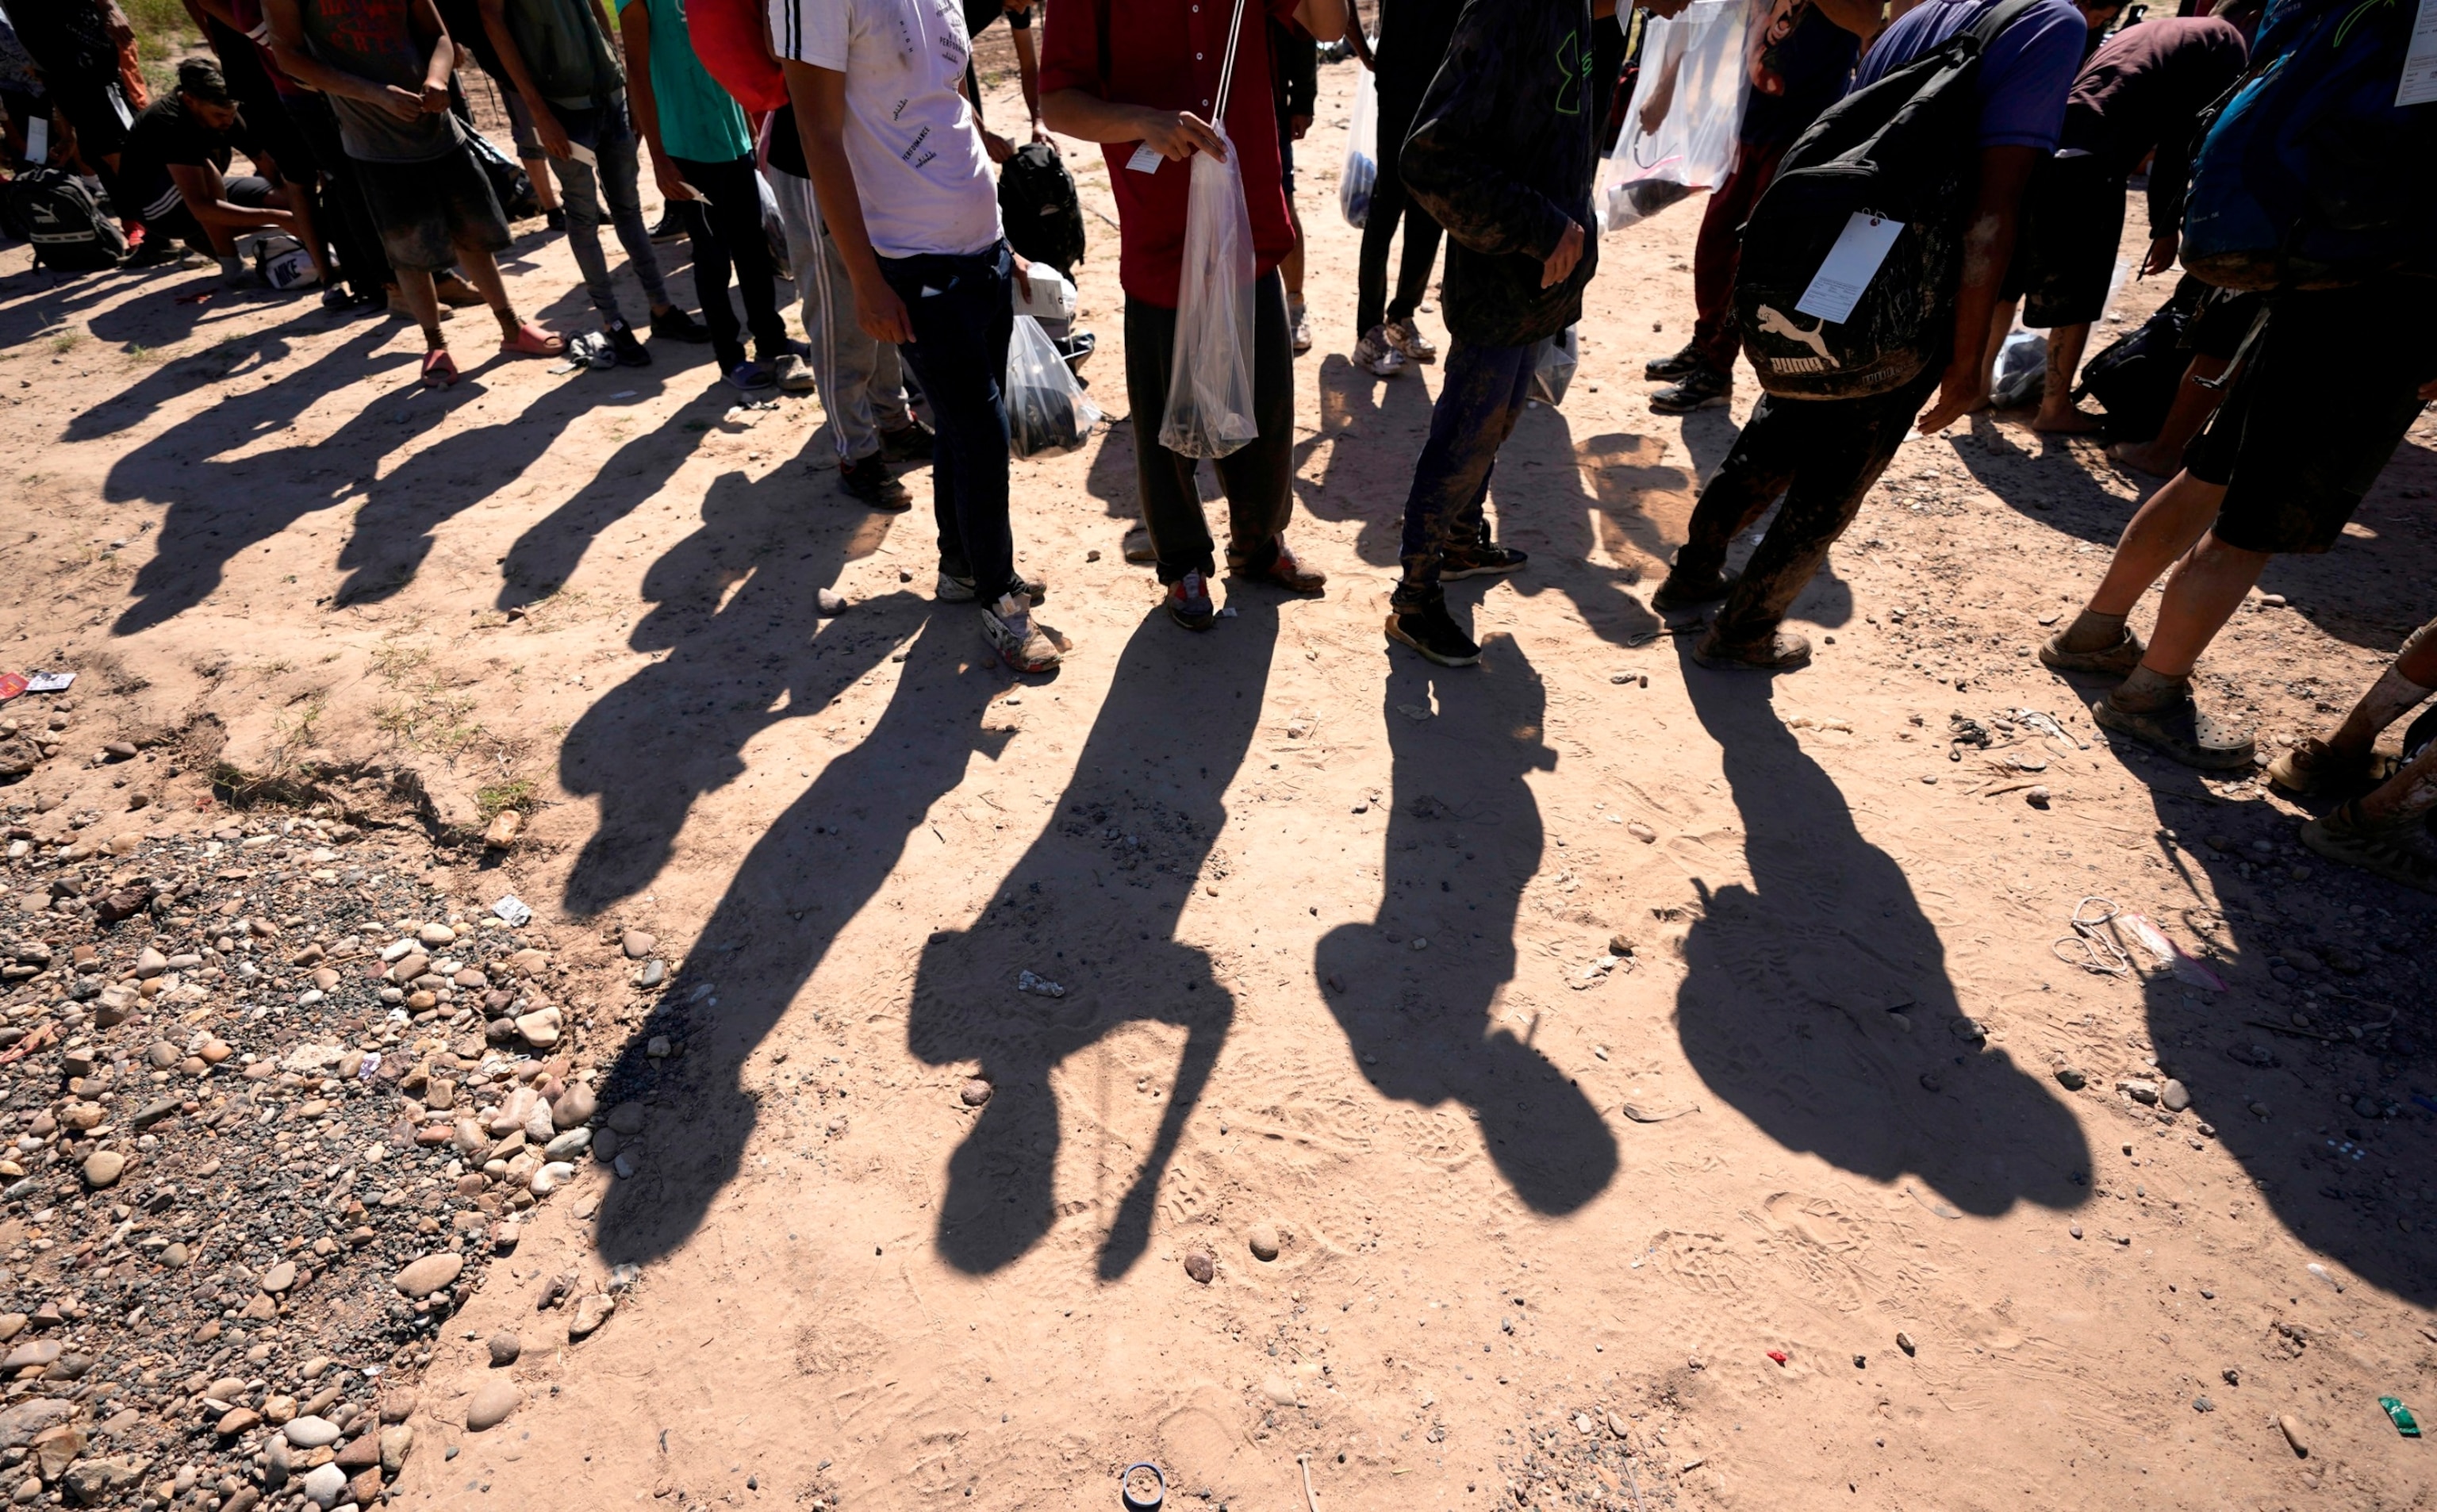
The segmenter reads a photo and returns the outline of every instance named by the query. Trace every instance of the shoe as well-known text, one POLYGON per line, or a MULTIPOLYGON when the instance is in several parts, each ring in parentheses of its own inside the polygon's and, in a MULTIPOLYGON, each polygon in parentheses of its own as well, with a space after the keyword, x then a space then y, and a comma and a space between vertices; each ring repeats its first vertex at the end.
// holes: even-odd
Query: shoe
POLYGON ((934 456, 935 441, 934 433, 918 420, 910 420, 904 427, 880 430, 881 454, 890 463, 904 463, 929 461, 934 456))
MULTIPOLYGON (((935 599, 939 602, 973 602, 978 597, 975 581, 963 564, 943 562, 939 568, 935 585, 935 599)), ((1016 589, 1030 606, 1038 607, 1046 600, 1046 582, 1026 579, 1019 571, 1016 589)))
POLYGON ((342 287, 333 285, 324 289, 319 301, 324 310, 333 313, 342 313, 354 308, 358 298, 349 290, 342 287))
POLYGON ((758 394, 772 391, 776 386, 776 378, 770 368, 758 362, 747 360, 741 360, 726 369, 724 377, 728 383, 740 391, 758 394))
POLYGON ((1696 645, 1692 656, 1700 665, 1715 670, 1797 671, 1809 665, 1813 657, 1809 641, 1797 633, 1776 630, 1764 639, 1731 642, 1723 641, 1714 627, 1696 645))
POLYGON ((2188 766, 2207 770, 2235 770, 2253 766, 2255 757, 2254 738, 2232 725, 2200 711, 2187 691, 2180 699, 2153 711, 2132 711, 2118 707, 2113 694, 2091 704, 2092 718, 2105 729, 2151 747, 2188 766))
POLYGON ((1385 340, 1410 361, 1417 363, 1432 363, 1438 359, 1438 348, 1420 332, 1414 320, 1410 316, 1398 321, 1390 323, 1381 328, 1385 340))
POLYGON ((1405 356, 1387 341, 1384 326, 1375 326, 1358 342, 1350 358, 1353 365, 1377 378, 1391 378, 1400 375, 1406 366, 1405 356))
POLYGON ((606 335, 619 365, 637 367, 650 365, 652 360, 649 353, 623 320, 619 320, 609 325, 606 329, 606 335))
POLYGON ((546 229, 552 232, 564 233, 568 227, 566 213, 563 207, 552 206, 543 212, 546 229))
POLYGON ((1257 571, 1247 571, 1243 564, 1250 558, 1232 549, 1228 552, 1230 575, 1266 582, 1292 592, 1310 593, 1324 591, 1327 580, 1324 572, 1302 567, 1282 538, 1275 541, 1273 554, 1268 564, 1257 571))
POLYGON ((443 304, 460 308, 483 304, 483 296, 468 282, 452 272, 436 275, 434 281, 436 293, 443 304))
POLYGON ((1644 367, 1645 379, 1656 382, 1673 382, 1709 365, 1703 355, 1694 345, 1689 343, 1673 355, 1649 360, 1644 367))
POLYGON ((136 269, 151 268, 177 262, 185 255, 185 250, 172 237, 145 238, 122 262, 121 267, 136 269))
POLYGON ((1170 618, 1189 630, 1205 631, 1216 622, 1216 607, 1209 592, 1207 580, 1200 571, 1191 571, 1169 585, 1166 607, 1170 618))
POLYGON ((1385 625, 1389 640, 1408 646, 1431 662, 1449 667, 1477 665, 1481 659, 1481 648, 1467 636, 1447 612, 1443 598, 1435 600, 1415 608, 1392 609, 1385 625))
POLYGON ((1648 403, 1654 413, 1672 415, 1689 414, 1702 410, 1724 407, 1729 403, 1732 392, 1731 378, 1704 367, 1688 374, 1676 382, 1649 396, 1648 403))
POLYGON ((2373 751, 2341 751, 2317 737, 2309 737, 2278 756, 2266 769, 2270 781, 2280 789, 2298 796, 2356 795, 2392 775, 2387 759, 2373 751))
POLYGON ((2379 824, 2361 815, 2358 800, 2348 800, 2326 816, 2303 824, 2299 836, 2306 848, 2325 858, 2358 868, 2418 890, 2437 892, 2437 863, 2414 841, 2428 827, 2418 813, 2399 822, 2379 824))
POLYGON ((2144 642, 2127 626, 2115 642, 2094 651, 2072 651, 2064 649, 2061 642, 2067 631, 2060 630, 2046 639, 2039 648, 2038 659, 2049 668, 2060 671, 2108 675, 2127 677, 2140 661, 2147 651, 2144 642))
POLYGON ((669 310, 652 313, 650 324, 651 333, 655 339, 666 339, 691 344, 707 344, 712 341, 711 334, 706 325, 690 312, 672 307, 669 310))
POLYGON ((1651 597, 1650 606, 1657 612, 1667 613, 1722 600, 1728 596, 1739 579, 1738 573, 1718 572, 1702 579, 1684 579, 1672 571, 1651 597))
POLYGON ((1451 547, 1443 554, 1440 574, 1442 581, 1514 572, 1528 563, 1528 553, 1483 540, 1474 543, 1451 547))
POLYGON ((774 380, 780 392, 796 395, 810 394, 816 388, 815 378, 809 364, 791 351, 780 356, 771 364, 774 380))
POLYGON ((675 204, 664 205, 663 217, 649 230, 649 239, 655 242, 668 242, 687 237, 689 230, 675 204))
POLYGON ((838 474, 841 487, 851 496, 875 509, 895 513, 911 509, 913 502, 911 495, 889 472, 880 454, 875 453, 839 467, 838 474))
POLYGON ((1313 343, 1304 305, 1298 304, 1289 307, 1290 349, 1293 354, 1299 356, 1308 352, 1312 348, 1313 343))
POLYGON ((1020 674, 1041 674, 1058 667, 1061 656, 1053 642, 1033 621, 1026 604, 1011 592, 981 610, 985 639, 1012 670, 1020 674))

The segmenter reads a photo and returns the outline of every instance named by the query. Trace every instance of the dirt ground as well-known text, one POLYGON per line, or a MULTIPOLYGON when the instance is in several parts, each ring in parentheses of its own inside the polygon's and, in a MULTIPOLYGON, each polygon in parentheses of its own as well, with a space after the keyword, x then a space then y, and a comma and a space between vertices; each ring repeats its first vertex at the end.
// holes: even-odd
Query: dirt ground
MULTIPOLYGON (((1441 674, 1382 642, 1398 518, 1438 372, 1374 383, 1347 367, 1356 245, 1333 193, 1355 72, 1330 65, 1302 166, 1315 350, 1297 364, 1298 551, 1332 575, 1323 600, 1231 586, 1211 634, 1177 630, 1120 546, 1134 512, 1128 423, 1076 455, 1014 464, 1019 553, 1073 651, 1055 678, 1019 681, 987 660, 971 607, 935 605, 926 518, 867 514, 818 470, 814 401, 738 412, 700 347, 602 374, 493 361, 481 309, 451 324, 467 382, 419 394, 411 325, 324 317, 310 300, 219 294, 211 271, 60 280, 0 254, 10 663, 78 669, 85 733, 218 748, 164 786, 144 828, 209 829, 241 773, 272 798, 384 774, 442 831, 529 806, 524 837, 454 873, 469 904, 514 891, 561 930, 653 932, 677 969, 656 992, 604 965, 589 1065, 646 1115, 623 1168, 586 1167, 591 1200, 548 1204, 441 1335, 398 1495, 411 1506, 1104 1506, 1133 1461, 1161 1464, 1176 1504, 1218 1508, 2428 1506, 2437 1472, 2376 1398, 2437 1414, 2437 1110, 2431 900, 2326 867, 2293 839, 2302 810, 2253 781, 2215 781, 2111 747, 2029 648, 2087 589, 2144 489, 2090 440, 2044 441, 2009 414, 1910 443, 1797 611, 1819 659, 1777 680, 1700 671, 1645 602, 1754 391, 1687 421, 1652 415, 1639 368, 1688 329, 1694 204, 1604 240, 1573 393, 1522 421, 1493 483, 1493 517, 1530 570, 1454 592, 1489 648, 1481 668, 1441 674), (2081 970, 2055 946, 2088 898, 2145 915, 2229 984, 2081 970), (535 1302, 548 1277, 636 1266, 613 1320, 578 1345, 535 1302), (524 1332, 517 1413, 485 1433, 462 1426, 498 1328, 524 1332), (2133 1099, 2171 1077, 2190 1094, 2179 1114, 2133 1099)), ((2203 685, 2281 743, 2331 721, 2432 606, 2437 427, 2421 421, 2333 554, 2281 561, 2203 665, 2203 685)), ((1096 397, 1122 417, 1122 322, 1106 168, 1073 148, 1095 239, 1080 278, 1096 397)), ((570 256, 531 224, 508 266, 520 305, 564 330, 590 324, 570 256)), ((55 796, 131 828, 102 767, 53 761, 0 801, 55 796)))

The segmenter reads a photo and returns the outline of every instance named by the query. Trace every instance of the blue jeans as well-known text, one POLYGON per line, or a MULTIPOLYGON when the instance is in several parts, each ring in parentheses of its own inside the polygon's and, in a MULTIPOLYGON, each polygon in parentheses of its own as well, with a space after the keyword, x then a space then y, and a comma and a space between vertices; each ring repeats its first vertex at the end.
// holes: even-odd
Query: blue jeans
POLYGON ((608 267, 598 235, 605 198, 608 215, 653 310, 671 304, 641 209, 636 138, 622 96, 604 107, 578 109, 553 105, 550 108, 571 143, 592 150, 600 171, 573 158, 551 160, 551 167, 559 181, 569 227, 567 238, 597 311, 608 322, 622 320, 608 267))
POLYGON ((1482 508, 1497 452, 1511 433, 1527 402, 1538 343, 1509 347, 1469 345, 1459 341, 1450 345, 1427 442, 1418 460, 1405 513, 1401 548, 1403 577, 1391 601, 1399 609, 1421 607, 1439 596, 1442 556, 1450 544, 1479 542, 1487 536, 1482 508))
POLYGON ((971 574, 980 602, 989 606, 1013 588, 1015 577, 1009 512, 1009 436, 1003 407, 1002 385, 1012 330, 1012 255, 1003 240, 982 254, 879 258, 884 277, 907 308, 915 339, 898 349, 931 403, 937 432, 931 480, 942 565, 971 574))

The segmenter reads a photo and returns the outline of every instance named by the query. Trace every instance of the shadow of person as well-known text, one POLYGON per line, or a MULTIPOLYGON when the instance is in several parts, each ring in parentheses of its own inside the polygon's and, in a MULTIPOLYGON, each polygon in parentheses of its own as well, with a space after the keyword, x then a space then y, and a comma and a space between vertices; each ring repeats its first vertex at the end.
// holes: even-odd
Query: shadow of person
POLYGON ((1432 396, 1425 378, 1416 372, 1405 379, 1384 380, 1354 367, 1345 356, 1334 353, 1321 362, 1317 377, 1320 421, 1317 434, 1300 440, 1294 448, 1296 495, 1307 512, 1320 520, 1359 522, 1356 544, 1357 556, 1371 567, 1394 570, 1399 565, 1403 515, 1415 466, 1426 442, 1432 413, 1432 396), (1324 446, 1328 453, 1322 477, 1316 483, 1301 476, 1306 460, 1324 446))
POLYGON ((1314 960, 1327 1001, 1371 1085, 1384 1096, 1429 1107, 1452 1099, 1471 1109, 1489 1157, 1518 1197, 1541 1214, 1572 1213, 1607 1187, 1620 1164, 1615 1137, 1581 1089, 1531 1046, 1539 1014, 1509 992, 1517 971, 1516 923, 1523 889, 1541 864, 1545 835, 1527 776, 1556 765, 1542 733, 1546 694, 1541 678, 1511 637, 1487 640, 1478 669, 1439 674, 1401 651, 1393 652, 1383 694, 1394 772, 1379 913, 1371 924, 1341 924, 1321 940, 1314 960))
POLYGON ((1688 1060, 1708 1086, 1780 1144, 1885 1184, 1912 1173, 1959 1209, 1986 1217, 2005 1212, 2020 1200, 2062 1209, 2086 1200, 2090 1152, 2072 1113, 2003 1049, 1975 1046, 1945 967, 1943 945, 1896 861, 1861 835, 1841 792, 1776 717, 1764 677, 1700 669, 1679 642, 1683 678, 1697 718, 1721 749, 1723 769, 1742 818, 1750 884, 1699 885, 1704 902, 1683 944, 1688 973, 1677 996, 1676 1026, 1688 1060))
MULTIPOLYGON (((604 1081, 605 1100, 684 1101, 684 1114, 658 1121, 641 1171, 614 1185, 602 1209, 595 1248, 611 1264, 666 1256, 696 1230, 713 1197, 735 1174, 759 1115, 757 1099, 741 1082, 743 1064, 785 1013, 850 921, 886 884, 924 813, 964 779, 973 751, 994 755, 1006 737, 978 728, 987 700, 1008 684, 964 613, 921 620, 889 703, 868 733, 829 765, 752 845, 700 934, 700 942, 610 1066, 604 1081), (660 1035, 683 1045, 682 1058, 654 1061, 648 1047, 660 1035)), ((607 718, 570 745, 576 769, 568 784, 598 783, 614 764, 624 784, 668 782, 674 774, 655 765, 683 743, 672 739, 614 755, 598 745, 634 733, 634 720, 607 718)), ((570 883, 570 906, 578 908, 647 881, 653 869, 624 863, 605 871, 589 847, 570 883)), ((771 680, 794 685, 793 708, 813 713, 850 677, 848 665, 810 672, 805 647, 771 680)), ((743 766, 730 748, 711 760, 731 777, 743 766)), ((736 624, 758 628, 767 604, 756 604, 736 624)), ((700 761, 679 780, 691 792, 708 768, 700 761)), ((692 671, 718 666, 708 642, 692 671)), ((741 742, 747 730, 730 727, 720 743, 741 742)), ((654 668, 640 675, 671 688, 654 668)))
POLYGON ((1096 1263, 1103 1280, 1125 1275, 1147 1250, 1158 1187, 1231 1028, 1236 1005, 1202 949, 1174 938, 1181 916, 1196 887, 1221 879, 1228 858, 1215 845, 1228 819, 1223 796, 1248 750, 1260 715, 1279 618, 1271 594, 1244 591, 1230 602, 1240 613, 1202 638, 1181 633, 1155 608, 1133 631, 1055 818, 996 891, 997 903, 970 928, 934 934, 921 954, 908 1023, 908 1049, 927 1064, 975 1063, 994 1093, 950 1161, 936 1239, 942 1257, 961 1271, 987 1275, 1022 1257, 1056 1222, 1055 1171, 1061 1132, 1050 1074, 1061 1063, 1128 1023, 1142 1019, 1182 1027, 1187 1038, 1156 1136, 1113 1215, 1096 1263), (1018 990, 1026 970, 1060 984, 1063 996, 1018 990))

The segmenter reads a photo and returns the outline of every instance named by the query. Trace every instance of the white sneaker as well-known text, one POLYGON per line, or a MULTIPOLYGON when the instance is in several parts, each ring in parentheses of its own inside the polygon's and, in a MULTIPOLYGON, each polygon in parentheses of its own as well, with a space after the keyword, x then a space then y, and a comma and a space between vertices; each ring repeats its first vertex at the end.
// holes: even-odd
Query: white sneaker
POLYGON ((1382 333, 1387 343, 1411 361, 1419 363, 1433 363, 1439 355, 1435 344, 1420 332, 1414 319, 1409 317, 1391 323, 1382 327, 1382 333))
POLYGON ((1361 337, 1350 357, 1353 365, 1380 378, 1390 378, 1399 376, 1404 370, 1407 360, 1403 353, 1395 348, 1387 339, 1385 326, 1375 326, 1361 337))
POLYGON ((1033 623, 1027 603, 1010 592, 981 611, 985 637, 998 656, 1017 673, 1035 674, 1050 671, 1059 665, 1061 655, 1042 630, 1033 623))
POLYGON ((1313 343, 1304 305, 1296 304, 1289 307, 1290 335, 1290 348, 1293 354, 1300 356, 1309 351, 1313 343))

